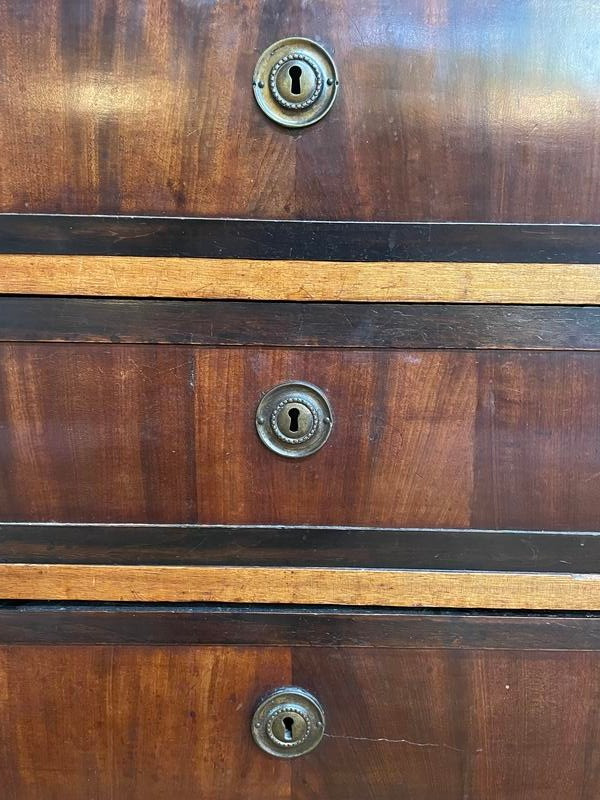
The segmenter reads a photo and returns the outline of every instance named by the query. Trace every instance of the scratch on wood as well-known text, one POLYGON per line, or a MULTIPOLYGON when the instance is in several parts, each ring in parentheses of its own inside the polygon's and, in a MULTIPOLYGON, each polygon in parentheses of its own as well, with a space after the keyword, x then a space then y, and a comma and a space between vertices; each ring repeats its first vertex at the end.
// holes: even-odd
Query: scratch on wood
MULTIPOLYGON (((441 743, 418 742, 402 738, 398 739, 386 738, 387 737, 376 738, 345 735, 339 735, 324 733, 324 737, 335 739, 340 739, 344 740, 357 741, 392 743, 400 743, 423 748, 439 748, 461 753, 465 750, 441 743)), ((481 748, 474 751, 477 753, 483 752, 481 748)))

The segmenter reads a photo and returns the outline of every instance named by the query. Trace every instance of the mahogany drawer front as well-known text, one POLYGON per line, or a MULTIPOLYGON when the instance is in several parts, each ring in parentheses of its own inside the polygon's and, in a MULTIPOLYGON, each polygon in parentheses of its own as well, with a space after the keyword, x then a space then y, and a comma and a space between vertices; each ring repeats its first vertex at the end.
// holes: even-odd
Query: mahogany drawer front
POLYGON ((600 522, 598 429, 599 425, 600 354, 595 352, 459 351, 229 347, 32 343, 0 344, 0 518, 5 521, 323 525, 597 531, 600 522), (263 392, 285 379, 309 380, 325 390, 337 420, 329 441, 318 453, 303 460, 284 459, 267 450, 257 436, 253 418, 263 392))
POLYGON ((521 306, 454 306, 63 299, 13 297, 0 300, 0 590, 4 598, 127 601, 131 600, 283 603, 290 602, 468 608, 597 609, 600 566, 597 397, 600 372, 600 327, 596 309, 521 306), (323 389, 333 409, 334 428, 323 449, 304 459, 286 459, 266 449, 256 433, 256 404, 270 387, 289 379, 310 381, 323 389))
POLYGON ((5 800, 151 799, 176 793, 183 798, 314 800, 383 800, 475 797, 490 800, 573 800, 595 796, 599 765, 593 749, 598 737, 598 617, 510 617, 348 612, 264 611, 166 607, 30 607, 0 608, 0 766, 5 800), (313 692, 325 708, 325 736, 314 752, 290 761, 267 756, 253 742, 249 729, 253 711, 263 694, 283 685, 296 685, 313 692))
POLYGON ((567 4, 553 0, 479 0, 456 0, 452 3, 330 0, 288 4, 282 17, 269 0, 224 0, 218 3, 162 2, 158 0, 77 0, 77 13, 67 14, 61 0, 32 4, 25 15, 19 0, 2 0, 0 26, 7 36, 2 57, 7 90, 1 96, 4 166, 0 192, 0 208, 13 211, 217 216, 302 219, 424 219, 592 222, 598 220, 597 143, 598 107, 591 89, 597 82, 594 60, 575 55, 595 51, 595 0, 567 4), (252 92, 252 75, 259 53, 279 39, 292 34, 318 39, 335 57, 340 77, 339 98, 326 118, 297 137, 272 124, 257 107, 252 92))

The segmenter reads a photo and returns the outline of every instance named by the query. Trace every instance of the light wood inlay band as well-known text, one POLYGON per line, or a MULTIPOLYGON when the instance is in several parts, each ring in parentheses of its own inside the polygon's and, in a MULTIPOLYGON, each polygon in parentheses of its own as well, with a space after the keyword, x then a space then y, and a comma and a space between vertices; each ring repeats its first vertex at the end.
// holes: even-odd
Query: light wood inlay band
POLYGON ((1 564, 0 569, 0 598, 43 600, 190 602, 194 601, 242 603, 366 605, 382 606, 570 610, 600 611, 600 575, 545 574, 482 572, 380 570, 303 568, 140 566, 1 564))
POLYGON ((265 261, 242 259, 214 259, 104 256, 0 255, 0 293, 137 297, 318 301, 586 304, 600 303, 600 264, 402 262, 265 261))

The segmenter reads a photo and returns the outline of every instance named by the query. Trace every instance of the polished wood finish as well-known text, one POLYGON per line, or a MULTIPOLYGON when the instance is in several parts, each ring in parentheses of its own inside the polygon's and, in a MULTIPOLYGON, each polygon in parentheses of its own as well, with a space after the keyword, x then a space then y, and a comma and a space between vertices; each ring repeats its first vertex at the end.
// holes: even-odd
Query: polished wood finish
POLYGON ((489 527, 510 528, 514 524, 527 529, 533 522, 536 527, 568 529, 573 521, 579 529, 598 530, 600 525, 600 508, 597 504, 599 473, 598 451, 594 443, 600 427, 600 409, 596 400, 600 387, 600 367, 582 354, 557 354, 539 359, 532 353, 521 353, 497 361, 492 353, 481 353, 478 362, 478 405, 474 459, 474 473, 479 475, 474 487, 471 523, 476 526, 484 520, 489 527))
POLYGON ((0 644, 62 644, 191 645, 302 646, 370 648, 489 650, 584 650, 593 652, 600 650, 600 615, 587 613, 552 613, 448 612, 443 610, 387 609, 344 607, 228 605, 111 603, 97 604, 16 602, 0 603, 0 644))
POLYGON ((2 344, 0 352, 0 521, 321 525, 598 531, 600 512, 597 487, 600 464, 595 444, 600 423, 597 399, 600 394, 599 354, 582 352, 357 350, 280 348, 209 348, 168 345, 44 344, 2 344), (337 421, 328 445, 307 460, 286 460, 266 450, 255 433, 255 408, 264 391, 283 380, 300 378, 320 385, 330 398, 337 421))
MULTIPOLYGON (((347 641, 349 629, 342 612, 324 615, 329 625, 325 642, 320 641, 318 613, 296 643, 289 627, 300 614, 286 610, 288 630, 282 639, 276 613, 262 612, 260 646, 222 644, 231 631, 243 632, 246 618, 255 618, 259 612, 219 610, 61 608, 33 611, 47 617, 38 642, 0 646, 0 765, 5 800, 54 800, 162 798, 175 789, 180 797, 287 800, 395 800, 405 792, 413 800, 480 798, 499 800, 593 800, 600 771, 594 747, 600 731, 597 711, 599 658, 596 618, 496 617, 351 612, 359 642, 347 641), (314 753, 290 763, 265 756, 253 744, 248 726, 255 705, 266 691, 284 684, 298 684, 315 693, 326 709, 326 729, 323 741, 314 753), (130 629, 140 620, 139 637, 128 644, 105 644, 116 613, 130 629), (213 617, 212 628, 203 630, 202 645, 185 642, 195 630, 195 618, 213 617), (83 644, 68 626, 88 615, 90 620, 83 644), (58 647, 41 644, 48 632, 70 646, 58 647), (146 643, 154 637, 178 644, 168 648, 146 643), (555 633, 558 647, 547 647, 545 629, 555 633), (166 628, 162 619, 166 613, 172 619, 166 628), (61 619, 58 637, 53 618, 61 619)), ((8 618, 19 619, 25 631, 31 610, 0 610, 0 640, 4 641, 8 618)))
POLYGON ((600 304, 600 263, 588 264, 419 262, 370 262, 256 261, 240 259, 202 259, 139 257, 88 256, 0 255, 0 293, 132 297, 200 298, 209 299, 373 302, 577 304, 600 304))
POLYGON ((305 604, 452 608, 468 608, 600 611, 600 574, 579 574, 438 571, 432 570, 394 570, 263 567, 143 566, 55 564, 0 564, 0 599, 60 600, 133 602, 199 602, 283 604, 291 602, 305 604))
POLYGON ((397 800, 402 796, 416 800, 476 798, 490 800, 557 800, 595 797, 600 773, 596 744, 599 729, 597 676, 600 662, 596 653, 468 653, 429 651, 326 650, 325 659, 317 648, 303 648, 293 659, 294 681, 317 690, 330 715, 326 746, 316 750, 312 759, 293 766, 297 797, 303 800, 329 798, 344 800, 397 800))
POLYGON ((282 9, 268 0, 229 0, 216 4, 138 0, 79 0, 76 5, 58 0, 28 4, 25 14, 21 0, 0 2, 1 68, 6 84, 1 98, 3 170, 0 180, 0 207, 6 211, 143 213, 300 218, 597 222, 600 196, 597 166, 600 162, 599 111, 593 90, 596 84, 596 3, 590 0, 567 4, 542 0, 521 2, 413 0, 406 2, 290 2, 282 9), (284 35, 316 36, 334 54, 341 80, 339 99, 326 119, 309 130, 291 132, 271 124, 258 109, 252 95, 251 77, 259 52, 284 35))
POLYGON ((54 347, 29 350, 15 344, 0 354, 0 515, 31 519, 99 520, 108 521, 195 521, 195 458, 189 432, 195 427, 192 416, 191 353, 188 349, 139 347, 135 351, 112 346, 86 347, 74 345, 70 351, 54 347))
POLYGON ((274 347, 302 347, 412 349, 600 350, 600 308, 593 306, 538 306, 473 304, 343 303, 310 302, 302 303, 246 301, 211 301, 11 296, 0 296, 0 341, 150 343, 214 346, 243 345, 274 347))
POLYGON ((365 351, 201 348, 195 349, 196 401, 196 449, 209 469, 198 467, 198 519, 241 524, 252 514, 255 522, 289 524, 399 525, 416 525, 460 527, 468 524, 472 482, 471 451, 476 399, 476 374, 471 353, 450 362, 437 352, 415 355, 403 352, 374 351, 365 359, 365 351), (270 386, 301 376, 325 390, 337 421, 327 446, 305 461, 274 456, 258 439, 254 425, 255 403, 270 386), (232 409, 226 427, 223 423, 223 409, 232 409), (426 458, 428 447, 435 447, 436 459, 426 458), (424 383, 430 387, 426 393, 421 390, 424 383))
POLYGON ((349 524, 465 527, 469 524, 472 483, 472 444, 477 398, 475 356, 357 351, 165 347, 137 345, 5 345, 0 348, 1 446, 0 517, 7 521, 275 523, 349 524), (312 381, 327 391, 339 422, 329 445, 307 461, 286 460, 268 451, 257 437, 254 418, 257 404, 265 390, 283 380, 300 377, 312 381), (352 453, 354 470, 346 470, 343 462, 352 453), (399 417, 393 426, 384 424, 389 414, 399 417), (424 455, 435 441, 435 459, 424 455), (332 485, 338 499, 332 503, 332 485))
POLYGON ((470 570, 571 573, 596 573, 600 563, 600 534, 592 533, 492 530, 406 529, 259 526, 136 525, 0 523, 0 563, 47 563, 78 564, 258 566, 358 567, 402 569, 470 570))
POLYGON ((200 648, 155 649, 84 647, 49 648, 13 647, 0 650, 0 766, 5 800, 68 800, 125 798, 161 800, 174 791, 182 798, 202 797, 235 800, 263 800, 267 785, 270 799, 283 800, 290 797, 289 765, 260 753, 250 737, 248 722, 257 699, 268 689, 290 681, 290 654, 286 649, 200 648))
POLYGON ((221 1, 217 3, 151 0, 0 0, 0 294, 140 297, 149 316, 118 317, 141 306, 112 302, 110 324, 83 300, 50 320, 48 303, 27 296, 0 302, 0 521, 0 671, 0 767, 3 800, 149 800, 170 797, 230 800, 596 800, 600 778, 598 525, 600 354, 597 350, 597 309, 565 307, 600 305, 599 228, 600 203, 597 11, 594 0, 454 0, 221 1), (284 131, 263 118, 252 97, 249 77, 259 52, 273 40, 288 34, 316 36, 335 55, 342 81, 339 100, 326 120, 306 131, 284 131), (329 445, 306 462, 286 462, 263 449, 254 430, 255 405, 265 389, 286 378, 310 379, 327 390, 337 420, 329 445), (294 682, 314 691, 326 707, 327 729, 319 750, 291 764, 268 758, 253 746, 248 726, 253 708, 266 690, 294 682), (153 303, 150 298, 237 300, 240 306, 153 303), (463 309, 389 307, 399 303, 468 303, 463 309), (247 301, 303 301, 286 313, 282 305, 252 307, 247 301), (157 214, 144 220, 85 214, 157 214), (60 521, 53 541, 39 521, 60 521), (513 304, 511 308, 474 309, 475 303, 513 304), (354 542, 339 563, 342 540, 354 542), (392 607, 427 607, 415 615, 392 607))

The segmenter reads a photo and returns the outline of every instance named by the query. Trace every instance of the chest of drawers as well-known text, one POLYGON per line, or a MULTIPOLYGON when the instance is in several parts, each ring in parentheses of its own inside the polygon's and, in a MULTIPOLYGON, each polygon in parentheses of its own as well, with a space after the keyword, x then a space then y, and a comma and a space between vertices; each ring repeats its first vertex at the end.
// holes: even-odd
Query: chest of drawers
MULTIPOLYGON (((0 0, 2 52, 0 215, 0 767, 6 800, 146 800, 176 793, 184 800, 438 800, 590 800, 598 794, 600 546, 600 312, 595 3, 525 2, 183 2, 83 0, 26 4, 0 0), (327 115, 311 127, 290 130, 269 120, 256 103, 258 56, 285 36, 311 37, 335 59, 339 88, 327 115), (284 686, 286 694, 262 728, 259 703, 284 686)), ((289 88, 273 73, 278 91, 300 93, 312 61, 293 51, 289 88)))

